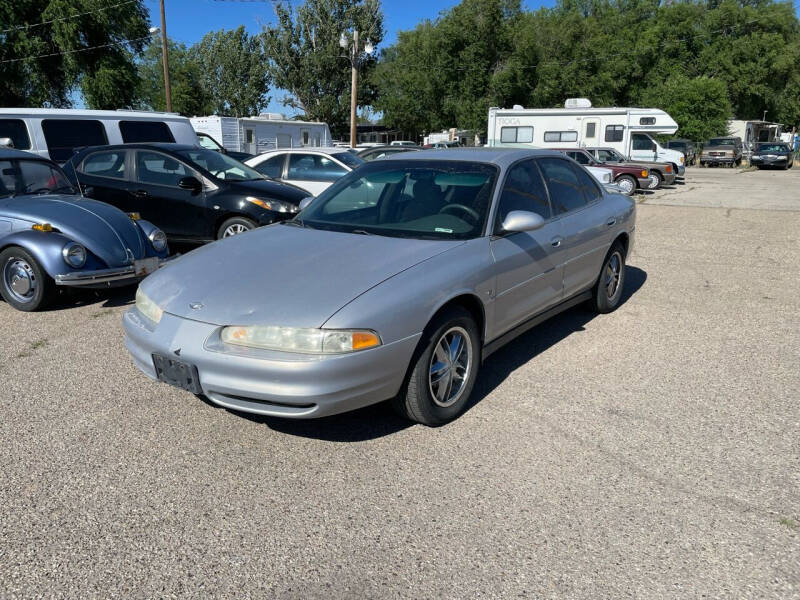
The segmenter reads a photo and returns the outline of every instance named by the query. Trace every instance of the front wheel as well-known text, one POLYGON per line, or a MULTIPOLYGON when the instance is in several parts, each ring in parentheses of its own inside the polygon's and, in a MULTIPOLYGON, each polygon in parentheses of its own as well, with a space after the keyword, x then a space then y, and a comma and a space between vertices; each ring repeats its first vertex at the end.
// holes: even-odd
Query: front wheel
POLYGON ((664 178, 659 171, 652 171, 650 176, 651 182, 648 189, 655 189, 660 188, 663 184, 664 178))
POLYGON ((253 229, 257 227, 257 224, 252 220, 245 217, 240 217, 236 216, 228 219, 222 223, 217 233, 217 239, 221 239, 240 234, 253 229))
POLYGON ((618 307, 622 294, 625 277, 625 254, 624 249, 620 243, 616 242, 609 251, 603 264, 596 284, 593 290, 592 301, 592 306, 598 313, 608 313, 613 311, 618 307))
POLYGON ((42 309, 50 302, 55 294, 55 283, 43 269, 32 255, 20 247, 9 247, 0 254, 0 293, 7 303, 21 311, 30 312, 42 309))
POLYGON ((468 311, 460 307, 454 307, 442 313, 428 326, 410 367, 411 371, 406 386, 393 401, 393 406, 400 415, 413 421, 430 426, 442 425, 456 418, 464 409, 471 394, 481 361, 480 335, 474 319, 468 311))
POLYGON ((626 196, 633 196, 637 186, 636 180, 629 175, 621 175, 615 182, 623 191, 626 196))

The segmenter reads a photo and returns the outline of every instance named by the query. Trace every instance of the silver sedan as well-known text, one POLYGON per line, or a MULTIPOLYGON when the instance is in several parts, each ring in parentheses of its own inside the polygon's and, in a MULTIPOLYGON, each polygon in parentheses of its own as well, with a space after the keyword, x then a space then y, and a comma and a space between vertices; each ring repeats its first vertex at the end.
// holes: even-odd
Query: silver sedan
POLYGON ((245 412, 293 418, 322 417, 390 399, 400 414, 420 423, 436 426, 457 417, 465 408, 484 357, 538 323, 578 303, 587 302, 598 312, 609 312, 619 306, 625 275, 625 262, 634 238, 635 204, 627 197, 604 190, 579 164, 555 152, 530 150, 462 149, 408 153, 370 163, 347 175, 307 205, 295 219, 217 242, 187 254, 146 279, 139 288, 135 306, 125 314, 126 345, 138 367, 151 378, 200 394, 218 405, 245 412))

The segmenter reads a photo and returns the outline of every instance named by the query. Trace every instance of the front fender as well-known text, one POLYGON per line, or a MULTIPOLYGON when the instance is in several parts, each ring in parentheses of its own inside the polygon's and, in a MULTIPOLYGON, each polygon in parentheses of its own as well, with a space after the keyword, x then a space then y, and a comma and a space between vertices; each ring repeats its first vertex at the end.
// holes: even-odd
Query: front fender
MULTIPOLYGON (((58 275, 83 270, 70 267, 63 259, 62 250, 66 244, 73 240, 58 232, 42 232, 30 229, 16 232, 0 238, 0 251, 13 246, 20 247, 32 255, 49 276, 54 278, 58 275)), ((101 262, 88 251, 86 266, 90 265, 90 260, 101 262)))

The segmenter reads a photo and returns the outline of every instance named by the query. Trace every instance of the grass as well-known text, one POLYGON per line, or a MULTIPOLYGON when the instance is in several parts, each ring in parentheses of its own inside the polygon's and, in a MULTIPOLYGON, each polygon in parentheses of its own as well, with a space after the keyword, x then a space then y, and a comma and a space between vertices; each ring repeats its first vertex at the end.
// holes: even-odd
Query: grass
POLYGON ((791 529, 795 529, 798 528, 798 522, 793 519, 789 517, 783 517, 778 520, 780 524, 791 529))
POLYGON ((36 350, 41 348, 47 345, 48 341, 47 339, 43 339, 33 342, 30 346, 31 350, 36 350))
POLYGON ((109 315, 109 314, 113 314, 114 311, 111 309, 105 309, 91 315, 91 318, 98 318, 109 315))

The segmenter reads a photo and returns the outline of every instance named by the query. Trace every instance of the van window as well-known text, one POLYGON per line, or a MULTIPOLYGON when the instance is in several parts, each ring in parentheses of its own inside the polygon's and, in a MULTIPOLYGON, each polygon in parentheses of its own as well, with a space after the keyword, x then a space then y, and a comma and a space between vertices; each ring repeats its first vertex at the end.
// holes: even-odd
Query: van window
POLYGON ((125 179, 125 163, 126 153, 121 151, 112 151, 108 152, 100 152, 94 153, 85 158, 81 166, 80 171, 86 175, 102 177, 109 177, 119 179, 125 179))
POLYGON ((174 143, 175 140, 168 126, 165 122, 153 121, 120 121, 119 126, 123 143, 142 143, 155 142, 174 143))
POLYGON ((634 135, 632 141, 632 150, 639 150, 652 151, 652 147, 654 143, 652 139, 648 136, 639 134, 640 135, 634 135))
POLYGON ((596 123, 592 122, 590 122, 586 124, 586 130, 585 137, 588 138, 594 138, 596 134, 596 123))
POLYGON ((530 143, 533 139, 533 127, 529 126, 523 127, 501 127, 501 143, 530 143))
POLYGON ((644 126, 649 125, 655 125, 656 120, 655 117, 643 117, 639 119, 639 124, 644 126))
POLYGON ((30 140, 26 126, 23 120, 19 119, 0 119, 0 138, 4 137, 11 138, 15 149, 26 150, 31 148, 30 140))
POLYGON ((544 142, 572 142, 577 141, 578 137, 578 133, 575 131, 557 131, 555 132, 545 132, 544 137, 544 142))
POLYGON ((108 141, 103 124, 97 120, 44 119, 42 123, 42 129, 51 159, 61 163, 65 162, 75 153, 76 149, 91 146, 107 145, 108 141))
POLYGON ((605 132, 605 142, 619 142, 623 141, 624 133, 624 125, 607 125, 605 132))

